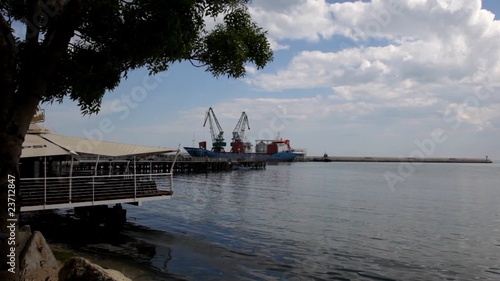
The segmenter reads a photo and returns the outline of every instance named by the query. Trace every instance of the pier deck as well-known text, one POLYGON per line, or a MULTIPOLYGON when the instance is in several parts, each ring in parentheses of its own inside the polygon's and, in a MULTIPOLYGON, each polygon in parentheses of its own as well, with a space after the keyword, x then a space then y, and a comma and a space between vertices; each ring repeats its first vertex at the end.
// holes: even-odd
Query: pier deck
POLYGON ((115 159, 109 163, 103 162, 96 164, 94 160, 81 160, 73 169, 72 176, 64 176, 29 178, 22 178, 20 191, 22 200, 21 211, 32 211, 52 209, 81 207, 127 203, 140 204, 145 201, 171 199, 173 195, 173 173, 202 173, 232 171, 236 166, 251 169, 264 169, 266 165, 265 161, 258 161, 250 159, 238 161, 214 158, 190 158, 181 160, 171 159, 144 160, 134 162, 123 159, 115 159))
POLYGON ((173 194, 171 173, 161 173, 159 174, 153 174, 90 176, 61 177, 31 178, 21 179, 21 186, 20 193, 22 201, 21 211, 32 211, 52 209, 80 207, 102 205, 129 203, 140 204, 145 201, 171 199, 173 194))

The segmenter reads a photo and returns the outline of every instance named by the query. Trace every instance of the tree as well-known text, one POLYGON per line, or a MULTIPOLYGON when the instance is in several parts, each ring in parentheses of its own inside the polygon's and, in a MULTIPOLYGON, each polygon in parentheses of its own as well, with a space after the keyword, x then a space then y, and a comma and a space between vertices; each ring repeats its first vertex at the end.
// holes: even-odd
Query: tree
MULTIPOLYGON (((258 68, 264 67, 272 58, 272 53, 264 31, 253 22, 246 7, 249 0, 26 0, 2 0, 0 4, 0 161, 1 204, 0 217, 4 227, 7 218, 8 183, 9 175, 15 177, 16 207, 19 215, 19 160, 23 142, 31 120, 40 102, 62 102, 66 96, 78 102, 83 114, 90 114, 98 112, 103 95, 117 86, 130 70, 146 67, 152 75, 167 70, 172 63, 188 60, 196 66, 203 66, 215 76, 242 77, 245 73, 245 64, 252 63, 258 68), (206 30, 206 22, 217 18, 219 23, 210 30, 206 30), (26 36, 20 36, 24 29, 26 36)), ((5 273, 7 244, 4 239, 10 234, 3 226, 1 232, 1 271, 5 273)), ((0 279, 14 278, 11 273, 0 279)))

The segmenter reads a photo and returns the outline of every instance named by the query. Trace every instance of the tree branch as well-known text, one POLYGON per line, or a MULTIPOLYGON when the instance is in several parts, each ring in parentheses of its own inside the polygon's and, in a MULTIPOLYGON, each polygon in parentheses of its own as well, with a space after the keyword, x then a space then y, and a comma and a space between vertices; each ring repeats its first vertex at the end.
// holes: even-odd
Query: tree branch
POLYGON ((48 1, 41 4, 53 5, 46 7, 52 10, 46 14, 52 18, 48 22, 48 26, 47 31, 44 35, 44 39, 41 44, 33 39, 33 43, 37 43, 36 48, 27 48, 23 56, 23 67, 21 71, 19 85, 16 97, 17 100, 31 100, 36 101, 35 106, 44 96, 48 87, 55 77, 62 58, 68 52, 68 45, 81 18, 80 14, 81 8, 81 0, 72 0, 68 1, 48 1))
MULTIPOLYGON (((49 81, 54 77, 58 65, 61 59, 66 53, 71 39, 74 35, 79 22, 81 18, 80 16, 81 10, 81 0, 70 0, 63 7, 59 7, 61 11, 54 18, 49 27, 42 45, 44 50, 41 62, 42 65, 40 70, 46 80, 49 81)), ((57 4, 61 3, 60 1, 56 1, 57 4)))
POLYGON ((16 46, 10 25, 6 21, 2 14, 0 16, 0 88, 2 92, 0 95, 0 104, 6 105, 9 97, 13 94, 15 87, 15 79, 14 79, 16 67, 15 66, 17 46, 16 46))
POLYGON ((8 35, 12 36, 11 30, 10 26, 2 15, 0 15, 0 46, 1 54, 7 54, 8 52, 8 47, 10 39, 8 35))
MULTIPOLYGON (((70 0, 65 5, 59 1, 56 1, 56 5, 60 5, 56 8, 57 14, 53 15, 53 18, 45 35, 45 38, 43 42, 43 47, 47 49, 51 48, 53 44, 54 39, 59 42, 62 36, 67 37, 63 34, 68 33, 68 29, 72 30, 71 31, 71 36, 73 36, 76 27, 71 26, 72 20, 74 21, 76 19, 71 19, 71 15, 76 16, 76 12, 79 8, 80 4, 80 0, 70 0)), ((55 43, 56 45, 59 43, 55 43)))
POLYGON ((34 48, 38 46, 39 35, 40 31, 40 27, 34 24, 33 21, 35 21, 35 16, 40 10, 40 1, 36 0, 32 0, 27 4, 28 8, 28 11, 26 17, 26 35, 25 40, 28 47, 29 49, 34 48))
POLYGON ((199 62, 200 62, 197 58, 193 57, 188 59, 192 66, 197 67, 203 67, 207 65, 208 64, 195 64, 194 60, 195 62, 195 60, 199 62))

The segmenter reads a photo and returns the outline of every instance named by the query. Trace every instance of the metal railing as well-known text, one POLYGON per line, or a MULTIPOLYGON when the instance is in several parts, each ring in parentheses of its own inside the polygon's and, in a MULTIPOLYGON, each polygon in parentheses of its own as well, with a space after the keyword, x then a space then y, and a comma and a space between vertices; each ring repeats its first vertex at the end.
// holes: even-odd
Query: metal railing
POLYGON ((54 204, 72 204, 82 202, 87 202, 91 204, 122 199, 127 199, 132 202, 138 201, 142 198, 159 196, 172 195, 173 191, 173 173, 156 173, 154 174, 103 175, 91 176, 57 177, 37 178, 27 178, 21 179, 21 186, 20 193, 23 206, 44 206, 54 204))

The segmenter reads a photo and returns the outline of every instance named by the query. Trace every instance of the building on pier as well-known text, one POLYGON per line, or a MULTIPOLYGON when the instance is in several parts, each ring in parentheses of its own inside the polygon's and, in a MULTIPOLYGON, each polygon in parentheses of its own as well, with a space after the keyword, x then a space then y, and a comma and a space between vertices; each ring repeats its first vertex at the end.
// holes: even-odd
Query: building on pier
POLYGON ((173 168, 175 164, 175 156, 170 165, 154 165, 148 159, 157 155, 178 151, 174 149, 100 141, 53 134, 36 124, 32 124, 24 140, 20 164, 21 184, 20 188, 21 204, 21 211, 29 211, 64 208, 83 207, 124 203, 139 204, 145 201, 168 199, 172 198, 173 190, 173 168))

